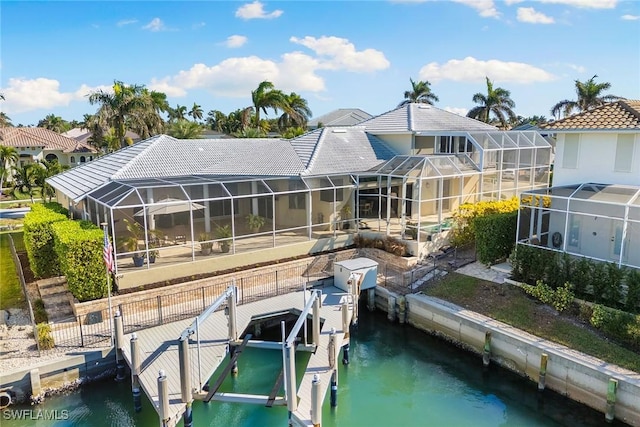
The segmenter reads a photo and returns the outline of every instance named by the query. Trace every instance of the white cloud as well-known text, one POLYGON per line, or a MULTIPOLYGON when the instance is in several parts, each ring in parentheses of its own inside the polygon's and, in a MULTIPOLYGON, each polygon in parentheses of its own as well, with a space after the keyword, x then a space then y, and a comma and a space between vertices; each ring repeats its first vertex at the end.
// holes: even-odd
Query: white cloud
POLYGON ((494 81, 502 82, 527 83, 551 81, 555 76, 540 68, 524 63, 495 60, 482 61, 471 57, 467 57, 461 60, 453 59, 441 65, 435 62, 427 64, 421 68, 419 75, 421 80, 428 80, 432 82, 443 80, 474 82, 483 81, 487 77, 494 81))
POLYGON ((626 14, 620 17, 622 18, 620 19, 625 20, 629 20, 631 21, 640 20, 640 15, 634 15, 626 14))
POLYGON ((553 18, 549 17, 542 13, 536 11, 531 7, 527 8, 521 7, 517 9, 517 20, 521 22, 536 24, 551 24, 555 22, 553 18))
POLYGON ((248 40, 246 36, 236 35, 231 35, 233 36, 229 36, 224 44, 228 47, 231 48, 237 48, 243 46, 248 40))
POLYGON ((165 93, 167 96, 176 97, 181 97, 186 96, 187 92, 182 88, 170 84, 169 78, 165 78, 161 79, 152 78, 151 83, 147 86, 151 90, 165 93))
POLYGON ((120 27, 137 23, 139 21, 136 19, 124 19, 126 20, 121 20, 116 23, 117 26, 120 27))
POLYGON ((83 84, 80 88, 72 92, 60 92, 60 82, 54 79, 42 78, 31 79, 17 78, 10 78, 7 86, 2 89, 5 99, 3 109, 8 113, 20 113, 43 109, 51 109, 56 107, 67 106, 73 101, 87 101, 87 95, 96 90, 105 90, 110 89, 106 86, 92 87, 83 84))
POLYGON ((541 3, 560 4, 581 8, 600 9, 612 9, 616 7, 618 0, 537 0, 541 3))
POLYGON ((267 13, 264 9, 264 5, 259 1, 257 0, 252 3, 248 3, 240 7, 236 11, 235 16, 239 18, 247 20, 252 19, 270 19, 277 18, 282 15, 283 11, 281 10, 275 10, 272 12, 267 13))
POLYGON ((444 107, 444 110, 449 112, 457 114, 461 116, 466 116, 469 110, 465 108, 457 107, 450 107, 446 106, 448 107, 444 107))
POLYGON ((505 0, 505 4, 508 6, 512 6, 510 5, 521 3, 525 1, 526 0, 505 0))
POLYGON ((584 73, 586 70, 587 69, 583 66, 574 64, 567 64, 570 68, 578 72, 579 73, 584 73))
POLYGON ((204 22, 198 22, 200 23, 196 23, 192 25, 192 29, 198 29, 203 27, 207 24, 204 22))
POLYGON ((319 63, 322 68, 334 70, 341 69, 345 69, 349 71, 364 72, 379 70, 388 68, 391 65, 382 52, 374 49, 366 49, 362 51, 357 51, 354 45, 346 39, 330 36, 323 36, 318 38, 307 36, 301 39, 294 37, 289 38, 291 42, 307 47, 316 53, 319 57, 319 63))
POLYGON ((157 32, 166 30, 166 26, 165 25, 161 19, 156 17, 151 20, 148 24, 142 27, 143 29, 148 30, 153 32, 157 32))
POLYGON ((473 8, 478 11, 481 17, 488 17, 497 18, 501 15, 496 8, 493 0, 452 0, 455 2, 460 3, 473 8))

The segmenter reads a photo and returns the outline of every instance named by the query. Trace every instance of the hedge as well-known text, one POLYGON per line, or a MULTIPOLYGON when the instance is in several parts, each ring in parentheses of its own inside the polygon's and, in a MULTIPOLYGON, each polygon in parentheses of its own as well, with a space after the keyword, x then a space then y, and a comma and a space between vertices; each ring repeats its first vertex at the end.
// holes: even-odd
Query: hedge
POLYGON ((40 204, 33 204, 30 211, 25 215, 24 222, 24 242, 27 252, 31 269, 37 278, 58 276, 61 272, 53 248, 53 237, 52 224, 59 222, 66 221, 67 217, 64 213, 66 210, 56 203, 47 203, 46 205, 40 204))
MULTIPOLYGON (((477 241, 475 230, 475 219, 479 217, 495 214, 518 211, 519 201, 517 197, 514 197, 503 201, 489 201, 474 203, 466 203, 461 205, 453 215, 454 221, 454 226, 451 233, 450 242, 455 246, 463 246, 477 241)), ((514 242, 515 240, 515 230, 514 232, 514 242)))
POLYGON ((86 301, 101 298, 107 294, 105 266, 103 258, 103 231, 99 228, 85 222, 69 221, 53 223, 54 241, 54 249, 60 264, 61 271, 66 277, 69 290, 79 301, 86 301))
POLYGON ((488 265, 495 264, 497 261, 506 259, 512 253, 515 243, 517 225, 518 211, 507 212, 476 217, 473 222, 473 228, 475 229, 476 249, 477 258, 481 262, 488 265))

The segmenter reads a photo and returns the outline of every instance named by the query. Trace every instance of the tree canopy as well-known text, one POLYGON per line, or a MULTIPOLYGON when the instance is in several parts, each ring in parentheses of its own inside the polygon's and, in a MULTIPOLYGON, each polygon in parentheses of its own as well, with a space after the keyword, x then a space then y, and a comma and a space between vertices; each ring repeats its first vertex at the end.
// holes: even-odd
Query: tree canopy
POLYGON ((516 120, 516 116, 513 110, 515 103, 510 97, 510 91, 499 87, 494 88, 493 84, 487 76, 486 78, 487 94, 477 93, 472 98, 473 102, 480 105, 473 108, 468 112, 467 117, 473 118, 482 121, 486 123, 490 123, 493 115, 503 128, 508 128, 508 123, 516 120))
POLYGON ((611 85, 609 82, 597 83, 594 80, 599 76, 595 75, 591 78, 583 82, 575 79, 575 88, 577 96, 577 100, 563 100, 555 104, 551 110, 551 114, 559 119, 561 115, 566 116, 571 115, 574 111, 583 112, 601 106, 608 102, 615 101, 622 98, 614 95, 604 95, 603 92, 610 89, 611 85))
POLYGON ((431 91, 430 82, 426 81, 420 81, 414 82, 410 77, 410 81, 412 89, 404 92, 404 100, 397 106, 401 106, 410 103, 425 103, 431 105, 435 102, 439 102, 439 98, 431 91))

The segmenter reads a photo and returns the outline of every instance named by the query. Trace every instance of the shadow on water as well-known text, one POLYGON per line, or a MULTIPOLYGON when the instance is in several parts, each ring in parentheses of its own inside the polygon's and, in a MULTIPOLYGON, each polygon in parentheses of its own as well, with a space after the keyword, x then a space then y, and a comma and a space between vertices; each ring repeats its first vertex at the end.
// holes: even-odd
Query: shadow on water
MULTIPOLYGON (((626 425, 619 422, 605 424, 603 414, 576 403, 549 390, 539 394, 536 383, 493 365, 483 370, 481 357, 462 351, 455 346, 410 327, 390 323, 383 312, 370 313, 363 307, 358 327, 352 331, 350 364, 339 368, 338 408, 330 408, 328 392, 323 405, 323 427, 434 426, 543 426, 592 427, 604 425, 618 427, 626 425)), ((143 411, 135 414, 129 382, 119 383, 109 380, 84 386, 81 390, 65 395, 48 398, 41 406, 15 406, 11 409, 68 411, 68 420, 9 420, 2 414, 1 426, 97 426, 158 426, 156 411, 143 396, 143 411)), ((266 408, 258 405, 195 402, 193 408, 194 426, 282 427, 287 425, 287 407, 266 408)), ((282 357, 280 351, 246 348, 239 360, 239 376, 226 378, 220 390, 239 393, 269 394, 281 369, 282 357)), ((310 354, 297 352, 297 374, 299 379, 310 354)))

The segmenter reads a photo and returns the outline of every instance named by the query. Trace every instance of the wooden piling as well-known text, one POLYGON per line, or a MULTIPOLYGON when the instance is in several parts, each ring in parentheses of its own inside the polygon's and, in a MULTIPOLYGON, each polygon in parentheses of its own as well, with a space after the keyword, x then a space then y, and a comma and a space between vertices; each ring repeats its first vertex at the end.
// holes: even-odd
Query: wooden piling
POLYGON ((369 311, 374 311, 375 309, 375 288, 369 288, 367 291, 367 307, 369 311))
POLYGON ((406 319, 406 298, 403 296, 399 296, 397 300, 398 306, 398 319, 400 324, 404 324, 406 319))
POLYGON ((618 381, 613 378, 609 379, 607 394, 607 401, 606 408, 605 419, 607 423, 611 423, 615 418, 615 410, 616 396, 618 385, 618 381))
POLYGON ((140 352, 136 333, 132 333, 130 341, 131 355, 131 370, 132 392, 134 403, 134 408, 135 412, 140 412, 142 408, 141 397, 141 393, 139 379, 141 363, 140 352))
POLYGON ((160 423, 161 427, 168 427, 170 418, 169 395, 167 378, 165 374, 164 370, 160 370, 158 376, 157 382, 158 390, 159 407, 160 423))
POLYGON ((119 311, 116 311, 113 321, 114 321, 115 339, 116 367, 116 381, 121 382, 126 378, 125 373, 126 370, 124 358, 122 353, 122 349, 125 344, 123 326, 122 317, 119 311))
POLYGON ((320 427, 322 418, 322 403, 320 387, 320 378, 318 374, 314 374, 312 383, 311 396, 311 420, 314 427, 320 427))
POLYGON ((546 353, 542 353, 541 358, 540 364, 540 368, 538 384, 538 389, 539 391, 543 391, 545 389, 546 375, 548 356, 546 353))
POLYGON ((395 321, 396 315, 396 298, 393 296, 389 296, 388 299, 388 320, 392 322, 395 321))
POLYGON ((484 367, 488 367, 490 363, 491 347, 491 331, 487 331, 485 334, 485 340, 483 354, 483 363, 484 367))

